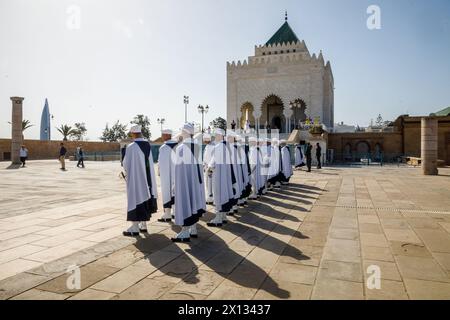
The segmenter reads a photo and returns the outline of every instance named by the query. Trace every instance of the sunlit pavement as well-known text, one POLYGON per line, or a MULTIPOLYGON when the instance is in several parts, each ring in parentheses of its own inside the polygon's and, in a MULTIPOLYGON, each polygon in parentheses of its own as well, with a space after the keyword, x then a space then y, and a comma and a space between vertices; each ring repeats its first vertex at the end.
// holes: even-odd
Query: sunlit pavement
POLYGON ((86 162, 86 169, 77 169, 74 162, 67 163, 68 172, 59 171, 58 161, 30 161, 27 168, 7 169, 8 163, 0 163, 0 299, 310 299, 450 299, 450 169, 440 169, 441 177, 423 177, 419 169, 393 166, 377 167, 332 167, 310 173, 296 171, 290 186, 268 194, 260 201, 252 201, 222 229, 206 228, 211 212, 202 219, 198 238, 187 244, 172 244, 170 238, 179 228, 156 222, 161 213, 154 215, 148 234, 136 239, 125 238, 120 235, 126 225, 126 206, 125 183, 119 178, 120 164, 112 162, 86 162), (71 285, 77 272, 67 272, 80 267, 80 289, 71 285))

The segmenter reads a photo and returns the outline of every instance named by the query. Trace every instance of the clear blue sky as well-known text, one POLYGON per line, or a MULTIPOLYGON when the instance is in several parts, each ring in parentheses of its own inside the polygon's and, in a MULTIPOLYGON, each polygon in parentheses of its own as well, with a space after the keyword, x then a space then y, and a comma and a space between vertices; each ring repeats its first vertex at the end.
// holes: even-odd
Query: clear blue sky
MULTIPOLYGON (((201 118, 196 109, 197 104, 209 104, 212 110, 207 116, 207 121, 226 114, 226 62, 246 58, 254 53, 254 45, 265 43, 284 21, 284 9, 289 11, 289 22, 300 39, 304 39, 311 53, 323 52, 326 60, 331 61, 335 79, 335 120, 365 126, 380 113, 386 119, 393 119, 404 113, 423 115, 450 106, 450 0, 392 0, 388 1, 374 0, 313 0, 159 0, 0 0, 0 137, 10 137, 11 102, 9 96, 24 96, 24 117, 36 125, 25 133, 26 138, 38 138, 40 117, 45 98, 49 99, 51 113, 55 116, 53 127, 63 123, 86 122, 90 140, 96 140, 107 122, 129 122, 134 115, 142 112, 151 118, 154 137, 159 135, 158 116, 168 119, 166 127, 179 128, 184 119, 183 94, 191 96, 189 119, 199 122, 201 118), (369 31, 366 26, 367 7, 372 4, 381 6, 382 30, 369 31), (66 27, 68 16, 66 10, 71 4, 81 7, 81 29, 72 31, 66 27)), ((53 139, 62 138, 53 129, 53 139)))

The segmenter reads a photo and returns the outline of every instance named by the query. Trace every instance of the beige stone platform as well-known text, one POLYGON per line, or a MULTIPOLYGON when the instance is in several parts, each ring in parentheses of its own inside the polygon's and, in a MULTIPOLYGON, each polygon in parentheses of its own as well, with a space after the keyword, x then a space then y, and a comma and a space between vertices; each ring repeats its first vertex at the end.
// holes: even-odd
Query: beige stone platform
POLYGON ((152 219, 150 234, 137 239, 124 238, 120 235, 125 225, 125 184, 117 177, 121 166, 117 163, 87 163, 87 169, 73 169, 74 163, 68 163, 68 172, 61 172, 57 161, 32 161, 25 169, 7 169, 8 163, 0 163, 0 299, 450 299, 450 169, 440 169, 441 177, 423 177, 419 168, 395 167, 333 167, 311 173, 296 172, 291 185, 280 192, 272 192, 262 201, 253 201, 223 229, 209 229, 205 223, 210 217, 210 213, 201 221, 200 237, 189 244, 171 244, 170 239, 176 229, 169 225, 155 222, 159 214, 152 219), (72 265, 81 267, 81 290, 68 290, 66 269, 72 265), (369 290, 366 284, 368 266, 378 266, 381 271, 381 289, 369 290))

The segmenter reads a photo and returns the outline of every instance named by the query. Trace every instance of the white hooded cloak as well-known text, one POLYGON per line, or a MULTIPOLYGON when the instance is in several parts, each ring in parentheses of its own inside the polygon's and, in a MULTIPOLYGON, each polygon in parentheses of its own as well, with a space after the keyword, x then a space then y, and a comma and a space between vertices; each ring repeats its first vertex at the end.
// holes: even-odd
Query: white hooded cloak
POLYGON ((138 222, 150 220, 152 213, 157 212, 157 188, 153 160, 150 143, 146 139, 138 138, 125 149, 123 160, 123 167, 126 173, 127 195, 127 221, 138 222))
POLYGON ((290 179, 293 174, 293 172, 291 162, 291 157, 290 150, 288 146, 284 146, 281 150, 282 164, 282 181, 285 182, 289 182, 290 179))
POLYGON ((176 147, 174 161, 175 159, 175 208, 174 212, 175 216, 175 223, 180 226, 191 226, 199 221, 199 219, 206 211, 206 206, 205 191, 203 181, 203 174, 199 158, 200 150, 198 145, 191 139, 186 139, 176 147))
POLYGON ((177 142, 173 140, 166 141, 160 148, 158 160, 159 168, 160 183, 161 187, 162 200, 164 209, 171 209, 174 204, 174 188, 175 168, 173 156, 175 155, 175 149, 177 142))
POLYGON ((235 183, 236 179, 231 161, 231 155, 227 146, 227 142, 223 141, 220 141, 215 144, 213 153, 212 154, 212 158, 208 165, 209 169, 213 171, 212 177, 213 181, 213 193, 216 212, 228 213, 236 203, 233 187, 235 183))

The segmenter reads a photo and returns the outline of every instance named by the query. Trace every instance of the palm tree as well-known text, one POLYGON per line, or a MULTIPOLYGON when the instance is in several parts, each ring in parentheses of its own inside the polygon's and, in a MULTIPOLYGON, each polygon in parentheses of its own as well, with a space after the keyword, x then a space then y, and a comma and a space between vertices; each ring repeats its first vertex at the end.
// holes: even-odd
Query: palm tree
MULTIPOLYGON (((22 140, 24 140, 24 131, 33 126, 29 120, 22 120, 22 140)), ((9 122, 7 123, 11 124, 13 123, 9 122)))
POLYGON ((56 128, 58 132, 59 132, 64 136, 63 141, 67 141, 68 139, 66 138, 76 133, 76 129, 75 131, 71 126, 67 125, 62 125, 58 128, 56 128))
POLYGON ((29 128, 33 126, 29 120, 22 120, 22 132, 23 132, 29 128))
MULTIPOLYGON (((33 126, 29 120, 22 120, 22 132, 23 132, 29 128, 33 126)), ((13 123, 9 122, 7 123, 11 124, 13 123)))

